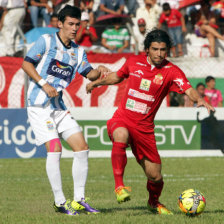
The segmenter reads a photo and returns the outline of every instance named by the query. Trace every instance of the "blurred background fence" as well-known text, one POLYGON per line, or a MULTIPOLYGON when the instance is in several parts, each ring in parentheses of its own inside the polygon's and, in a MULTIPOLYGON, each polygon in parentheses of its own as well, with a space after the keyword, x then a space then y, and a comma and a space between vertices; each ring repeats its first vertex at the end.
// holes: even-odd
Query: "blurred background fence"
MULTIPOLYGON (((68 107, 114 107, 118 106, 124 91, 126 85, 126 81, 114 86, 105 86, 95 89, 92 94, 86 94, 85 87, 89 81, 78 74, 77 74, 71 85, 64 91, 64 98, 65 102, 68 107)), ((24 93, 25 75, 21 67, 23 58, 5 57, 0 57, 0 107, 5 108, 20 108, 24 107, 24 99, 25 95, 24 93)), ((221 90, 221 91, 224 96, 224 65, 222 57, 216 58, 207 58, 185 57, 180 58, 169 58, 172 62, 180 67, 185 73, 194 88, 199 82, 205 82, 205 77, 210 75, 216 77, 216 88, 221 90)), ((101 64, 104 65, 113 71, 119 70, 129 56, 130 57, 133 53, 114 54, 92 53, 87 54, 88 59, 94 68, 101 64)), ((169 106, 169 99, 165 99, 163 106, 169 106)))

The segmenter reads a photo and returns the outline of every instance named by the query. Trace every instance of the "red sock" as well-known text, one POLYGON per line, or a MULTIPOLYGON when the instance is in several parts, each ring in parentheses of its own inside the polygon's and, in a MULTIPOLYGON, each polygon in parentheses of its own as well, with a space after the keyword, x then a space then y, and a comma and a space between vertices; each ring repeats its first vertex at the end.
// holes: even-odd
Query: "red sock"
POLYGON ((127 163, 126 148, 128 145, 124 143, 117 142, 113 142, 112 154, 111 156, 113 172, 114 176, 115 184, 115 189, 120 186, 124 186, 123 179, 124 170, 127 163))
POLYGON ((147 189, 149 193, 149 198, 148 203, 153 206, 157 204, 159 202, 159 198, 161 194, 163 187, 164 183, 162 179, 160 182, 155 182, 148 180, 147 185, 147 189))

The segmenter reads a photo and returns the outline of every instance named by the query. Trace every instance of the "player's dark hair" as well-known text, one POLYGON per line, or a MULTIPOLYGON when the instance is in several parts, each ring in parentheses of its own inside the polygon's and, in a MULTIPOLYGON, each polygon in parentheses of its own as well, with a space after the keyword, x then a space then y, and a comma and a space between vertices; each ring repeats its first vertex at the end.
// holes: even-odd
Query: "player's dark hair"
POLYGON ((156 42, 160 43, 162 42, 166 43, 167 50, 169 53, 169 51, 172 46, 172 41, 170 37, 167 33, 167 32, 164 31, 159 29, 155 29, 153 30, 147 34, 145 39, 144 42, 144 49, 147 51, 151 45, 152 42, 156 42))
POLYGON ((172 9, 171 8, 169 4, 170 3, 165 3, 162 5, 163 11, 167 11, 172 9))
POLYGON ((74 6, 66 5, 64 8, 59 11, 58 16, 59 22, 60 20, 63 24, 66 18, 66 16, 73 17, 71 18, 81 19, 81 10, 78 8, 74 6))
POLYGON ((201 82, 200 82, 196 85, 196 89, 200 86, 206 87, 205 86, 205 84, 201 82))
POLYGON ((206 83, 211 82, 209 81, 214 80, 216 79, 212 76, 207 76, 205 80, 206 83))

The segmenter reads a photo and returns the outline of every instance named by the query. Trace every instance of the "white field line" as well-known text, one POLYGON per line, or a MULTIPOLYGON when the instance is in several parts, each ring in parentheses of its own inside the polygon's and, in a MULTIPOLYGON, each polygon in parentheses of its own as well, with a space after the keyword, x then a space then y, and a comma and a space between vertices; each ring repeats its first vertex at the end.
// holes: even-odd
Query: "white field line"
MULTIPOLYGON (((219 150, 159 150, 159 153, 161 157, 223 157, 223 153, 219 150)), ((90 150, 89 157, 90 158, 110 158, 111 154, 111 150, 90 150)), ((73 152, 69 150, 64 150, 63 148, 62 154, 62 158, 72 158, 73 156, 73 152)), ((134 156, 131 151, 128 150, 127 153, 127 157, 131 158, 134 157, 134 156)))

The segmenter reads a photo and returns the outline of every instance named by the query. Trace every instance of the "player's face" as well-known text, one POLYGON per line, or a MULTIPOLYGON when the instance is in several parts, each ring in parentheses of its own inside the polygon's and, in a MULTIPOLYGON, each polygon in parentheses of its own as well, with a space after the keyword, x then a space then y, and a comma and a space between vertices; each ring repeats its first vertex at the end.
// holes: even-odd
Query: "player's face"
POLYGON ((203 85, 199 85, 201 86, 198 86, 197 90, 200 96, 204 96, 205 88, 203 85))
POLYGON ((165 58, 167 54, 167 50, 166 43, 164 42, 152 42, 148 50, 146 51, 148 55, 148 58, 151 64, 156 65, 154 66, 160 65, 165 58))
POLYGON ((74 38, 75 38, 80 25, 80 20, 76 18, 74 18, 67 16, 64 22, 65 23, 63 23, 59 21, 59 26, 60 30, 63 34, 64 37, 70 40, 74 40, 74 38))

